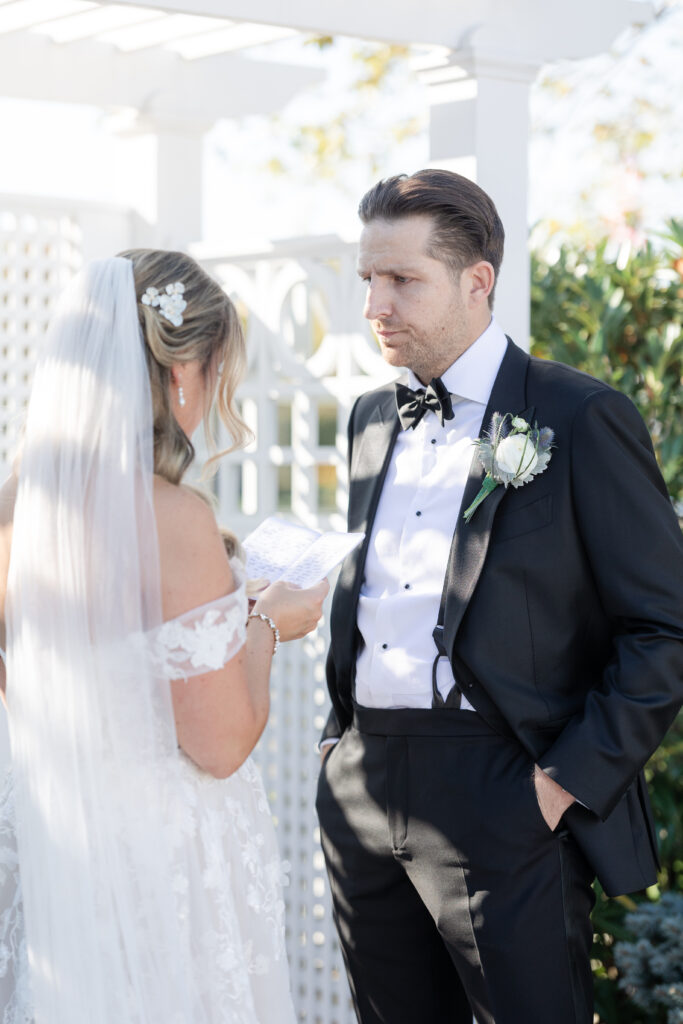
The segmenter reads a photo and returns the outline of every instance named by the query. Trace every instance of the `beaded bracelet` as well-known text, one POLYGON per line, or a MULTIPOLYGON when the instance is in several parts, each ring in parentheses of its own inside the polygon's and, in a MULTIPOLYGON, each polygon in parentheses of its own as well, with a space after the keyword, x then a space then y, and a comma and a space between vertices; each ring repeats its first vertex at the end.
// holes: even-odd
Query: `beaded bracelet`
POLYGON ((271 629, 273 633, 274 640, 273 657, 274 657, 280 644, 280 633, 278 627, 270 616, 262 612, 257 612, 253 611, 248 615, 248 619, 256 618, 261 620, 267 624, 271 629))

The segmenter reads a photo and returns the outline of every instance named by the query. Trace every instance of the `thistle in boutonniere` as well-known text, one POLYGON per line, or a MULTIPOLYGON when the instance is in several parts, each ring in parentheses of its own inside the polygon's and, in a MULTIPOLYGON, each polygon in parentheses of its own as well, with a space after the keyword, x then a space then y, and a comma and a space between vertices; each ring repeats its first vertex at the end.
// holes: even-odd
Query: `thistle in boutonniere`
POLYGON ((495 412, 492 417, 489 429, 475 443, 479 460, 486 471, 486 475, 479 493, 464 513, 465 520, 469 522, 477 508, 494 489, 501 484, 506 488, 511 485, 517 489, 545 470, 550 460, 554 436, 553 430, 547 427, 538 428, 537 424, 531 425, 521 417, 495 412))

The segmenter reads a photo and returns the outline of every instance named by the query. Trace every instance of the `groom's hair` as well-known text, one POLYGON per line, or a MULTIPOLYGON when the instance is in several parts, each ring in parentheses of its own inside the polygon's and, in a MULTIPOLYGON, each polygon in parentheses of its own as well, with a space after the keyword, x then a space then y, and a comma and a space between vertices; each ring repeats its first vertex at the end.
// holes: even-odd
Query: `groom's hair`
MULTIPOLYGON (((433 227, 427 249, 428 255, 447 264, 458 279, 465 268, 483 259, 491 264, 497 281, 504 250, 504 229, 492 199, 474 182, 456 173, 441 169, 423 169, 409 176, 402 174, 379 181, 362 198, 357 211, 364 226, 376 219, 395 220, 415 215, 424 215, 433 218, 433 227)), ((493 305, 494 288, 489 295, 489 306, 493 305)))

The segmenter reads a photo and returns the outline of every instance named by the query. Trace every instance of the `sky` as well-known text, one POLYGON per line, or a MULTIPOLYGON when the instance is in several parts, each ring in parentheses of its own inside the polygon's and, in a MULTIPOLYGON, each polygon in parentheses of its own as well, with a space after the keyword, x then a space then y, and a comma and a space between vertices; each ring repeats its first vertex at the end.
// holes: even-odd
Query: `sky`
MULTIPOLYGON (((429 161, 427 92, 406 57, 395 60, 379 91, 372 93, 354 88, 365 67, 358 59, 359 50, 367 54, 367 44, 343 38, 323 49, 294 39, 251 51, 252 59, 264 61, 268 57, 320 66, 327 71, 326 83, 295 98, 277 118, 254 117, 216 123, 204 139, 205 240, 211 248, 231 253, 264 246, 269 240, 311 234, 337 234, 350 239, 358 234, 355 213, 358 197, 379 177, 424 166, 429 161), (311 125, 328 125, 332 155, 317 165, 310 156, 311 125)), ((582 237, 603 233, 639 238, 660 228, 667 217, 683 214, 683 5, 673 4, 643 33, 625 32, 609 53, 586 61, 562 63, 543 69, 531 94, 531 113, 529 218, 537 234, 567 233, 582 237)), ((132 207, 150 220, 154 215, 155 144, 151 136, 121 137, 112 114, 90 107, 0 99, 0 192, 81 198, 132 207)))

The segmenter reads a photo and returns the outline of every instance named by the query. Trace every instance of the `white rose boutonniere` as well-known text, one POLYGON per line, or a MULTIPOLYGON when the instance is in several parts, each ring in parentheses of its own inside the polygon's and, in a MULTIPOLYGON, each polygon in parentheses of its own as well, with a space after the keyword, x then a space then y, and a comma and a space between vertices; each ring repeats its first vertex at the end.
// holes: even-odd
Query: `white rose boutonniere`
POLYGON ((486 472, 482 487, 474 500, 464 513, 465 520, 469 522, 477 508, 494 489, 501 484, 506 488, 511 485, 517 489, 545 470, 550 460, 554 437, 554 432, 548 427, 539 428, 535 423, 533 427, 523 418, 495 412, 488 430, 473 443, 477 446, 477 455, 486 472))

